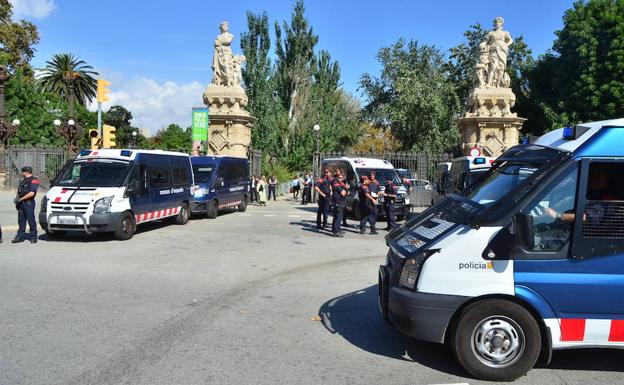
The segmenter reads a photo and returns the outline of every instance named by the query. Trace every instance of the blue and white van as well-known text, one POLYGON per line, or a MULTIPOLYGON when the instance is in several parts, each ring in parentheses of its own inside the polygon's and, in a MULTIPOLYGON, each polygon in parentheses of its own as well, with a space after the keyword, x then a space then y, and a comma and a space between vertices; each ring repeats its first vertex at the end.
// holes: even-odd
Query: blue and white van
POLYGON ((191 160, 195 182, 193 189, 192 213, 204 215, 210 218, 216 218, 219 210, 228 209, 235 209, 241 212, 245 211, 250 198, 249 160, 244 158, 221 156, 192 156, 191 160))
POLYGON ((449 344, 461 365, 476 378, 498 381, 515 379, 530 370, 538 360, 548 363, 555 349, 598 347, 624 348, 624 187, 624 118, 578 125, 549 132, 533 143, 515 146, 498 158, 484 176, 462 193, 448 196, 385 237, 389 248, 385 264, 379 268, 379 305, 383 317, 404 333, 423 340, 449 344))
POLYGON ((136 150, 104 149, 102 150, 84 150, 72 161, 68 163, 54 180, 51 188, 42 199, 39 217, 40 224, 50 238, 57 237, 68 232, 81 232, 89 234, 97 232, 113 232, 116 238, 122 240, 129 239, 134 235, 137 225, 158 220, 170 218, 178 224, 184 224, 189 220, 192 195, 193 177, 189 154, 154 150, 136 150))

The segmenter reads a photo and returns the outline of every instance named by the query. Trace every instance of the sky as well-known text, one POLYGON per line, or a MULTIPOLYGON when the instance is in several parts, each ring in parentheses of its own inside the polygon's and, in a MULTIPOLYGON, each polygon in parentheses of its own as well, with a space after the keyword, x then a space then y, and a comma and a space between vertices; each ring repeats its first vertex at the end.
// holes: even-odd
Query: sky
MULTIPOLYGON (((26 19, 36 24, 42 37, 31 64, 39 69, 56 53, 70 52, 84 60, 111 83, 111 101, 103 105, 104 110, 115 104, 121 104, 133 112, 133 126, 149 129, 153 133, 171 123, 190 126, 191 107, 202 106, 202 92, 212 77, 213 44, 220 21, 227 20, 235 39, 232 46, 235 53, 240 53, 240 35, 246 28, 246 12, 260 13, 266 11, 270 19, 273 49, 274 45, 273 23, 288 20, 295 0, 240 0, 234 1, 212 0, 10 0, 14 7, 14 19, 26 19)), ((445 51, 463 41, 463 33, 471 24, 480 23, 489 29, 496 15, 505 18, 504 28, 514 37, 522 35, 536 56, 552 47, 556 31, 562 27, 562 15, 572 4, 573 0, 488 0, 428 0, 306 0, 306 15, 319 39, 317 49, 326 49, 341 66, 342 86, 358 98, 363 98, 358 89, 358 81, 363 73, 379 74, 380 68, 376 56, 380 48, 391 45, 401 37, 435 45, 445 51)))

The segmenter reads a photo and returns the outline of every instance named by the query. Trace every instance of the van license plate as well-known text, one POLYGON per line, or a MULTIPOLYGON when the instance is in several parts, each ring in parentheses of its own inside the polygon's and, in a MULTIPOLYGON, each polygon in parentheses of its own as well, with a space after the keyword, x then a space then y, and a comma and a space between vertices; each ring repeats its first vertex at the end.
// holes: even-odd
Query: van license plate
POLYGON ((78 219, 74 217, 72 218, 59 218, 58 222, 60 223, 58 224, 75 225, 79 224, 78 219))

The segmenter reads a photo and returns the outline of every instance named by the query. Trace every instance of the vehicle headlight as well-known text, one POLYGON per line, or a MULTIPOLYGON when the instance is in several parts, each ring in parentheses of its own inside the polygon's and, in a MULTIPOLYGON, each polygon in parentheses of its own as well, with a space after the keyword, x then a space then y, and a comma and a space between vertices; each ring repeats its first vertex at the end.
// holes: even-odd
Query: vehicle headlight
POLYGON ((47 212, 47 208, 48 200, 46 195, 45 194, 41 200, 40 209, 41 212, 47 212))
POLYGON ((95 202, 94 207, 94 213, 98 214, 109 213, 112 200, 113 200, 113 196, 108 196, 110 197, 105 197, 100 199, 95 202))
POLYGON ((401 273, 399 281, 400 286, 407 288, 411 290, 415 290, 418 280, 420 272, 424 263, 428 257, 435 253, 441 249, 432 249, 430 250, 426 250, 419 252, 416 256, 412 257, 406 259, 403 267, 401 273))

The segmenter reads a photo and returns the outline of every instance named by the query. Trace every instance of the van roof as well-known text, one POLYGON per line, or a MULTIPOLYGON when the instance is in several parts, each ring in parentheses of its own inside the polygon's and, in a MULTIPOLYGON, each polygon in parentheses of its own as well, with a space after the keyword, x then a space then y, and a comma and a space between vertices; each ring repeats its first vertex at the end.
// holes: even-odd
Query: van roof
POLYGON ((353 157, 342 157, 338 158, 331 158, 323 159, 323 163, 333 161, 346 161, 350 163, 354 168, 363 168, 386 169, 394 169, 393 165, 389 161, 380 159, 373 158, 353 157))
POLYGON ((624 156, 624 126, 624 118, 585 123, 578 124, 573 127, 560 128, 542 135, 534 144, 540 145, 570 152, 579 157, 586 156, 624 156))
POLYGON ((225 156, 217 155, 204 155, 200 156, 191 156, 191 163, 196 164, 200 164, 217 163, 223 160, 247 161, 249 159, 242 157, 225 156))
POLYGON ((184 153, 171 151, 157 150, 126 149, 102 149, 94 150, 84 149, 86 150, 81 150, 76 159, 110 158, 115 159, 126 160, 124 161, 134 160, 138 154, 151 154, 162 155, 177 156, 188 157, 189 155, 184 153))

